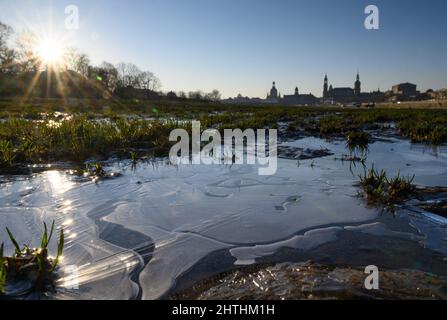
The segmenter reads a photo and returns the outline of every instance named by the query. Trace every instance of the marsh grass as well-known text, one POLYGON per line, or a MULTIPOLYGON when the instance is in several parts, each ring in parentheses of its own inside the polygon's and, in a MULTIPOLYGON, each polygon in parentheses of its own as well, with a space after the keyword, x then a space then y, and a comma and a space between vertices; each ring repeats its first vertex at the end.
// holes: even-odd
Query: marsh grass
POLYGON ((98 178, 104 177, 106 174, 106 172, 103 167, 101 163, 97 162, 93 163, 90 163, 86 164, 86 170, 88 174, 98 178))
POLYGON ((430 143, 437 145, 447 141, 447 123, 439 123, 435 118, 431 121, 424 120, 420 121, 412 119, 408 119, 398 123, 397 127, 401 134, 402 135, 411 139, 412 142, 430 143))
POLYGON ((3 243, 0 252, 1 259, 0 264, 0 289, 3 289, 3 294, 7 294, 6 290, 6 280, 13 282, 19 280, 27 280, 31 282, 34 290, 39 291, 45 291, 54 286, 55 275, 54 274, 63 252, 64 242, 64 233, 63 229, 60 230, 56 257, 54 259, 49 257, 48 246, 52 239, 55 229, 55 222, 53 221, 49 231, 45 222, 44 224, 40 248, 31 248, 26 245, 20 247, 12 232, 6 227, 8 235, 15 249, 14 255, 10 257, 3 257, 3 243), (8 272, 8 278, 5 276, 8 272))
POLYGON ((345 121, 342 117, 333 115, 329 115, 331 116, 326 116, 321 118, 319 121, 318 125, 320 133, 324 136, 330 135, 339 134, 343 133, 346 129, 347 125, 345 121))
POLYGON ((160 103, 155 104, 158 112, 154 113, 154 102, 122 101, 116 104, 109 101, 95 101, 88 107, 86 102, 71 106, 57 107, 55 102, 42 100, 35 104, 24 106, 23 110, 12 103, 4 105, 0 104, 0 115, 2 111, 5 119, 0 122, 0 172, 8 172, 27 164, 38 164, 59 161, 68 161, 79 165, 88 160, 102 160, 113 155, 127 157, 135 150, 148 156, 163 157, 167 155, 172 144, 167 140, 172 129, 183 128, 190 132, 192 119, 200 120, 203 129, 216 128, 222 133, 224 129, 244 129, 278 128, 278 123, 287 123, 288 127, 279 133, 294 136, 298 133, 327 137, 346 137, 350 145, 365 145, 366 139, 361 132, 366 129, 380 130, 380 124, 396 123, 397 132, 415 142, 442 143, 447 141, 447 110, 403 109, 343 109, 335 107, 236 106, 205 103, 190 104, 186 103, 178 104, 160 103))
POLYGON ((0 123, 0 171, 22 164, 37 163, 45 163, 53 161, 69 161, 80 164, 90 158, 102 159, 114 153, 119 154, 129 154, 129 149, 136 148, 150 150, 156 155, 167 154, 171 144, 168 140, 170 132, 175 128, 183 128, 188 129, 188 124, 171 121, 147 121, 140 119, 134 119, 130 120, 121 118, 93 121, 79 115, 59 122, 52 119, 37 122, 22 119, 12 118, 0 123))
POLYGON ((133 165, 136 165, 138 162, 138 156, 136 152, 135 151, 131 151, 130 154, 130 158, 133 165))
POLYGON ((401 177, 400 170, 397 176, 390 178, 387 177, 387 173, 383 170, 379 171, 375 169, 374 164, 368 172, 365 171, 364 175, 359 175, 360 185, 369 204, 383 206, 383 208, 394 211, 395 205, 400 204, 407 200, 412 196, 415 195, 416 189, 415 185, 413 185, 414 177, 401 177))
POLYGON ((391 123, 395 123, 399 134, 412 140, 412 142, 418 142, 436 144, 447 142, 447 110, 401 109, 375 109, 373 110, 334 110, 331 112, 325 111, 318 121, 317 125, 319 133, 323 136, 345 135, 351 132, 359 132, 366 129, 378 129, 382 127, 378 124, 391 123))
POLYGON ((370 137, 368 133, 361 131, 353 131, 348 133, 346 137, 347 141, 347 145, 350 150, 360 149, 361 150, 367 150, 370 142, 370 137))
POLYGON ((9 167, 13 166, 15 158, 15 151, 12 146, 11 141, 4 140, 0 140, 0 166, 3 167, 9 167))

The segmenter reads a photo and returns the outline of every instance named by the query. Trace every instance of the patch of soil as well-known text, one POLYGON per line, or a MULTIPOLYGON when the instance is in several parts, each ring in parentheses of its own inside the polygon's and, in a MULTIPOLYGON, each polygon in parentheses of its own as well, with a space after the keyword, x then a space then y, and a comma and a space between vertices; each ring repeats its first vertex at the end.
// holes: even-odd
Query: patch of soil
POLYGON ((287 263, 272 265, 260 265, 246 268, 220 275, 197 284, 191 289, 171 298, 176 299, 223 300, 304 300, 329 299, 333 300, 354 299, 447 299, 447 277, 443 276, 430 274, 415 270, 379 270, 379 290, 366 290, 365 285, 365 280, 367 276, 364 269, 356 267, 330 266, 306 262, 304 263, 287 263))

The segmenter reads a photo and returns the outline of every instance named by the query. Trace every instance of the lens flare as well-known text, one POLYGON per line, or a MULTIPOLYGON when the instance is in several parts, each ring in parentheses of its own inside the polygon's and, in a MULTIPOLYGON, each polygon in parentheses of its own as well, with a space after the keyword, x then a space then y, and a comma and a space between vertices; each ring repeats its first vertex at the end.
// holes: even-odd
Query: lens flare
POLYGON ((37 55, 40 59, 45 65, 49 65, 57 67, 61 66, 64 62, 64 57, 66 49, 63 44, 56 40, 52 38, 45 38, 38 41, 35 50, 37 55))

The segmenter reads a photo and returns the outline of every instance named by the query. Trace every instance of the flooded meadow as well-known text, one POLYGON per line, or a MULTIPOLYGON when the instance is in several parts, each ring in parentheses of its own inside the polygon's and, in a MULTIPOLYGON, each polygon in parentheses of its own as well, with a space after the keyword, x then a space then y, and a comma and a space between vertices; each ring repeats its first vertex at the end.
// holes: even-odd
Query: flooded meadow
MULTIPOLYGON (((58 267, 54 290, 41 294, 32 291, 29 281, 17 281, 7 284, 8 295, 13 298, 86 299, 250 298, 300 299, 310 297, 293 291, 304 284, 296 279, 300 267, 309 268, 306 277, 315 276, 326 277, 328 273, 323 270, 337 268, 337 276, 355 277, 350 273, 373 264, 386 274, 383 287, 397 287, 406 274, 417 282, 413 285, 428 288, 423 294, 410 291, 402 292, 394 297, 446 298, 445 279, 447 272, 447 222, 445 207, 447 196, 447 147, 441 144, 436 146, 416 143, 395 134, 393 124, 379 130, 369 130, 370 142, 366 149, 350 149, 345 138, 334 136, 327 138, 312 134, 293 135, 279 124, 278 169, 274 176, 260 176, 256 166, 235 164, 205 165, 171 164, 165 157, 142 157, 133 160, 115 156, 109 156, 93 174, 82 173, 65 163, 27 166, 27 174, 0 175, 0 229, 9 228, 20 243, 32 247, 39 246, 43 222, 50 224, 55 220, 56 230, 63 229, 65 237, 63 254, 58 267), (359 179, 373 164, 376 169, 384 169, 389 176, 412 177, 417 193, 390 208, 369 203, 361 193, 359 179), (233 281, 238 272, 245 272, 244 281, 233 281)), ((310 280, 306 287, 314 283, 315 289, 305 289, 311 294, 330 292, 333 298, 362 297, 357 291, 338 288, 332 284, 317 285, 310 280)), ((14 252, 14 245, 3 230, 1 236, 5 253, 14 252)), ((48 252, 57 252, 57 243, 49 243, 48 252)))

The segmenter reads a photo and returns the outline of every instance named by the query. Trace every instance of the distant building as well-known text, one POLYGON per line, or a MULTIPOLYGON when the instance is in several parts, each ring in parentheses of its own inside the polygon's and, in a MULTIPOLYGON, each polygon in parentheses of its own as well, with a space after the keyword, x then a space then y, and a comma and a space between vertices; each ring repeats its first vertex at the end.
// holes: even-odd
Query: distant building
POLYGON ((276 82, 273 82, 271 90, 267 94, 266 99, 244 97, 240 94, 236 97, 223 100, 222 99, 222 103, 231 104, 277 104, 295 106, 315 105, 319 103, 319 99, 311 94, 300 94, 297 86, 293 95, 285 95, 282 97, 276 86, 276 82))
POLYGON ((295 93, 292 95, 284 95, 281 101, 283 104, 288 105, 313 105, 318 103, 319 101, 314 95, 310 94, 299 94, 299 90, 297 86, 295 89, 295 93))
POLYGON ((221 101, 224 103, 241 104, 245 104, 249 103, 254 104, 278 104, 298 106, 312 105, 316 105, 322 102, 325 103, 350 103, 361 104, 365 103, 367 104, 383 102, 386 100, 386 94, 379 90, 371 92, 362 92, 361 89, 362 84, 360 80, 360 75, 358 72, 353 87, 333 87, 329 83, 327 74, 325 75, 323 89, 323 98, 318 98, 311 94, 300 94, 298 86, 295 89, 294 94, 281 96, 281 94, 278 90, 275 82, 273 82, 272 87, 266 96, 266 99, 242 97, 241 95, 235 98, 231 98, 221 101))
POLYGON ((326 101, 338 102, 342 103, 351 102, 359 102, 361 94, 361 85, 359 73, 354 84, 354 88, 346 87, 334 87, 330 85, 328 90, 328 78, 326 73, 324 80, 323 91, 323 99, 326 101))
POLYGON ((168 99, 170 99, 174 100, 178 98, 177 94, 175 92, 171 91, 169 92, 168 92, 166 96, 167 96, 168 99))
POLYGON ((430 90, 428 90, 427 93, 430 99, 441 100, 447 100, 447 89, 441 89, 436 91, 430 90))
POLYGON ((254 104, 261 104, 266 100, 264 100, 260 98, 256 98, 244 97, 240 94, 238 94, 238 96, 234 98, 230 98, 221 100, 221 103, 228 104, 238 104, 242 105, 247 104, 245 105, 254 104))
POLYGON ((331 87, 328 93, 329 94, 328 97, 332 99, 340 101, 343 100, 349 100, 354 99, 355 96, 354 89, 347 87, 341 87, 333 88, 331 87))
POLYGON ((295 89, 294 94, 290 95, 284 95, 282 98, 276 87, 276 83, 274 81, 269 94, 267 94, 267 97, 264 103, 271 104, 275 104, 292 105, 296 106, 311 105, 316 105, 319 101, 314 95, 310 94, 300 94, 297 86, 295 89))
POLYGON ((394 95, 399 95, 405 98, 415 98, 420 93, 417 91, 417 87, 415 84, 409 83, 400 83, 402 84, 395 85, 392 87, 392 91, 394 95))
POLYGON ((280 93, 278 93, 278 91, 276 87, 276 83, 274 82, 273 81, 272 87, 270 91, 270 94, 267 94, 266 101, 270 103, 280 103, 281 97, 280 93))
POLYGON ((358 72, 357 74, 356 81, 354 87, 354 95, 359 96, 361 95, 361 87, 360 76, 358 72))
MULTIPOLYGON (((329 97, 328 92, 329 92, 328 87, 328 78, 326 73, 324 80, 323 93, 323 99, 327 99, 329 97)), ((330 89, 332 90, 332 85, 330 89)))
POLYGON ((338 103, 360 103, 381 102, 385 100, 385 94, 379 91, 373 92, 361 92, 361 85, 360 76, 358 72, 355 80, 353 88, 349 87, 335 87, 335 88, 331 85, 329 85, 327 74, 325 75, 323 87, 323 102, 338 103))

